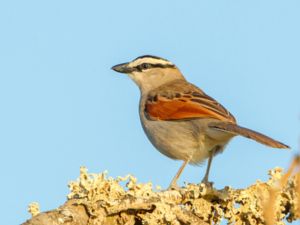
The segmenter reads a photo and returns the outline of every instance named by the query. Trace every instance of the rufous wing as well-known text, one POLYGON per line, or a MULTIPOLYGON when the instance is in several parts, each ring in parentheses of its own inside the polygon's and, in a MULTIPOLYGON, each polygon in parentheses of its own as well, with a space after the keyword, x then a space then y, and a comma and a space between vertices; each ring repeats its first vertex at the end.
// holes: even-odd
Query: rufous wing
POLYGON ((158 95, 155 96, 148 99, 145 106, 145 112, 147 116, 150 120, 182 120, 200 118, 212 118, 217 119, 223 121, 231 122, 235 122, 234 118, 224 107, 219 104, 213 99, 207 96, 202 96, 198 95, 196 96, 186 94, 179 97, 170 98, 158 95))

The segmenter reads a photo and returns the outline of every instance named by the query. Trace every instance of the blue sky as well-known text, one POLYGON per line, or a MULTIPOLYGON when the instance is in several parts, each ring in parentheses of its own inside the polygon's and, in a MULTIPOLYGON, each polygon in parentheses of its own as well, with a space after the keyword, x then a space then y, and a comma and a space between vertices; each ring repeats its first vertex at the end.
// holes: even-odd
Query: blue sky
MULTIPOLYGON (((1 212, 5 212, 2 224, 19 224, 29 218, 26 206, 33 201, 38 201, 43 211, 57 207, 65 201, 68 192, 67 183, 77 178, 80 166, 87 166, 90 172, 95 173, 108 170, 110 176, 133 174, 142 182, 152 181, 156 185, 167 186, 181 164, 167 158, 154 149, 142 131, 138 116, 139 90, 129 78, 109 70, 113 65, 131 60, 139 55, 152 54, 166 58, 177 64, 188 80, 196 84, 220 102, 234 114, 241 125, 257 130, 282 141, 292 147, 291 151, 272 149, 243 138, 237 137, 228 146, 225 152, 214 159, 210 178, 219 189, 226 185, 241 189, 258 180, 267 180, 267 170, 276 166, 287 167, 298 148, 300 107, 300 65, 299 1, 195 1, 105 1, 0 1, 0 101, 1 105, 0 118, 1 152, 0 165, 2 180, 1 190, 2 196, 1 212)), ((199 167, 187 166, 179 182, 200 182, 206 166, 199 167)))

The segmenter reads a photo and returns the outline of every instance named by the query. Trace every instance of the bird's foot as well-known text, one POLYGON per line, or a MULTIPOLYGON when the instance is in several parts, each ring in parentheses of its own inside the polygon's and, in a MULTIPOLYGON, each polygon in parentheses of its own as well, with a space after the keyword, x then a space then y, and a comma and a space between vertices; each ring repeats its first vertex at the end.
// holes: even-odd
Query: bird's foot
POLYGON ((207 188, 211 188, 212 190, 213 186, 214 183, 213 182, 209 182, 208 179, 209 178, 204 177, 202 181, 201 180, 201 184, 204 184, 207 188))
POLYGON ((171 183, 168 188, 167 190, 169 191, 172 190, 178 190, 181 188, 175 183, 171 183))

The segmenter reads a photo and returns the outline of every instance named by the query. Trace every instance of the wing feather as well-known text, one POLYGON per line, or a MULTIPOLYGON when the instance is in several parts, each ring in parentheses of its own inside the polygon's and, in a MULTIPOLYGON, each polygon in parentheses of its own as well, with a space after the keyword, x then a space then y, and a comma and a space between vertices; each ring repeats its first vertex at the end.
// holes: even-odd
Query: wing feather
POLYGON ((236 123, 235 118, 220 104, 215 100, 199 90, 198 92, 184 93, 175 93, 161 94, 149 95, 148 99, 145 105, 145 112, 149 119, 154 120, 181 120, 197 118, 212 118, 224 121, 236 123))

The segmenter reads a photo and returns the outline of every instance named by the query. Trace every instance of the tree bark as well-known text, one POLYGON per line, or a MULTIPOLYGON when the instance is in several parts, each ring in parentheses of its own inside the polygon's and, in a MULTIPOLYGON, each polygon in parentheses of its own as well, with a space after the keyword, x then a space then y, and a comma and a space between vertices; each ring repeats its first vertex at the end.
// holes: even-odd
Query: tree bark
MULTIPOLYGON (((39 213, 22 225, 107 225, 115 224, 120 225, 161 224, 181 225, 190 224, 198 224, 203 225, 214 224, 218 224, 225 219, 228 223, 240 225, 245 224, 266 224, 270 225, 279 224, 284 224, 282 221, 286 220, 290 222, 300 219, 300 186, 299 161, 295 160, 290 169, 284 175, 281 168, 275 168, 269 172, 270 178, 266 183, 258 182, 245 189, 235 190, 229 187, 219 190, 201 184, 197 185, 193 184, 189 184, 177 190, 163 191, 157 189, 153 189, 151 183, 143 184, 137 183, 136 178, 130 176, 115 179, 107 178, 105 173, 97 174, 89 174, 85 168, 81 168, 80 177, 78 181, 69 183, 70 191, 71 191, 65 204, 56 209, 47 212, 39 213), (120 184, 126 182, 126 186, 120 184)), ((34 214, 34 210, 29 211, 34 214)))

